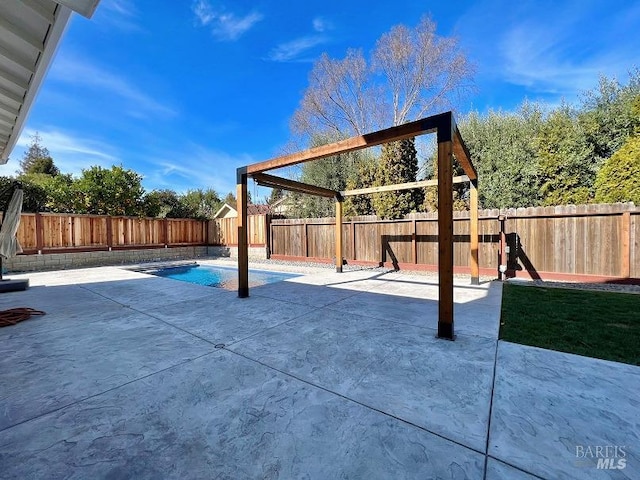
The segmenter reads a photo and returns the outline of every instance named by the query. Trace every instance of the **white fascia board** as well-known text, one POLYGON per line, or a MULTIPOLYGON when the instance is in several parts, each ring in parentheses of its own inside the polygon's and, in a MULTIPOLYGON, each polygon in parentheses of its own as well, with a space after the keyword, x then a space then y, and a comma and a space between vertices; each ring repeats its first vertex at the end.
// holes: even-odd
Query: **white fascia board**
POLYGON ((53 0, 57 3, 70 9, 82 15, 87 18, 91 18, 95 11, 100 1, 101 0, 53 0))

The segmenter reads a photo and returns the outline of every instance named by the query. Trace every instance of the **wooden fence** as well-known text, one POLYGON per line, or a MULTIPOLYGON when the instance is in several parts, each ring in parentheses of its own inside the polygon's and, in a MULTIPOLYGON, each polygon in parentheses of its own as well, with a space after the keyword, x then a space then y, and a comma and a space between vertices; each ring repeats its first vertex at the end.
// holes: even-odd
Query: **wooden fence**
POLYGON ((141 248, 158 248, 168 246, 181 246, 208 245, 207 222, 193 219, 168 219, 67 214, 31 213, 23 213, 17 235, 19 241, 25 254, 38 253, 58 253, 70 251, 78 251, 141 248))
MULTIPOLYGON (((479 261, 482 275, 497 275, 499 263, 501 223, 497 216, 505 214, 504 228, 507 250, 507 276, 522 276, 536 278, 578 280, 585 279, 640 278, 640 209, 632 204, 543 207, 497 210, 483 210, 479 212, 479 261)), ((437 214, 418 214, 412 218, 394 221, 374 220, 361 220, 345 222, 343 226, 343 243, 344 255, 348 262, 395 265, 404 268, 437 269, 437 214)), ((270 250, 273 258, 327 261, 335 257, 334 218, 318 219, 272 220, 270 228, 270 250)), ((467 272, 469 261, 469 212, 454 212, 454 264, 459 272, 467 272)))
MULTIPOLYGON (((527 276, 532 278, 585 279, 640 278, 640 208, 630 204, 614 204, 479 211, 479 261, 482 275, 497 275, 499 262, 501 224, 497 215, 506 215, 504 230, 506 239, 508 276, 527 276)), ((202 221, 189 219, 167 219, 66 214, 24 213, 17 235, 25 254, 117 249, 156 248, 167 246, 220 245, 237 246, 237 223, 235 218, 202 221)), ((388 221, 362 217, 343 224, 343 245, 345 258, 352 263, 396 265, 401 268, 437 269, 437 214, 420 214, 404 220, 388 221)), ((269 246, 272 258, 324 261, 331 261, 335 254, 334 219, 273 219, 268 215, 253 215, 248 218, 249 246, 269 246)), ((454 263, 459 272, 468 272, 469 250, 469 212, 454 212, 454 263)))
MULTIPOLYGON (((237 246, 237 217, 227 218, 216 219, 209 221, 208 230, 208 237, 211 245, 237 246)), ((269 230, 268 226, 271 220, 271 215, 248 215, 248 242, 250 247, 259 247, 268 245, 269 241, 268 238, 269 230)))

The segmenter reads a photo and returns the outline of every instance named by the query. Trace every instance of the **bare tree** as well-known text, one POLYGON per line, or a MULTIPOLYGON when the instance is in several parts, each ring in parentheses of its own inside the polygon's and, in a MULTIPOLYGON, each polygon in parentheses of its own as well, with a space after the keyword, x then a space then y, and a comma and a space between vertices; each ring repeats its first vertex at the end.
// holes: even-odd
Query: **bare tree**
POLYGON ((378 40, 373 55, 373 70, 383 76, 383 81, 386 85, 385 92, 390 98, 391 103, 392 125, 399 125, 420 118, 437 109, 454 107, 455 100, 469 88, 473 69, 459 48, 457 39, 453 37, 441 37, 436 34, 436 24, 428 17, 424 17, 413 31, 404 25, 395 26, 378 40))
POLYGON ((361 50, 349 50, 343 60, 331 59, 324 53, 315 64, 309 78, 309 85, 292 120, 292 131, 310 137, 315 134, 331 131, 344 136, 358 135, 393 125, 397 125, 420 118, 439 109, 453 107, 461 94, 469 91, 473 70, 454 37, 441 37, 436 34, 436 24, 428 17, 424 17, 414 29, 401 25, 396 26, 380 37, 368 61, 364 57, 361 50))
POLYGON ((294 114, 292 125, 295 132, 310 135, 328 133, 341 136, 345 134, 361 134, 370 129, 380 113, 380 108, 372 100, 379 89, 373 83, 369 68, 361 50, 350 49, 343 60, 333 60, 324 53, 314 65, 309 77, 310 84, 303 97, 299 108, 294 114))

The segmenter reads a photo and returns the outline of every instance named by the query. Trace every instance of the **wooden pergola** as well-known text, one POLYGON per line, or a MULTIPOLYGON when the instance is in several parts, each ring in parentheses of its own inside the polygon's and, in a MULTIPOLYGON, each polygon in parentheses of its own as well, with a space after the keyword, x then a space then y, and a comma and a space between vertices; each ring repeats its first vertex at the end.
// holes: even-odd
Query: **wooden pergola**
POLYGON ((238 296, 243 299, 249 296, 248 268, 247 211, 248 202, 247 189, 248 177, 252 177, 259 185, 329 198, 336 198, 336 224, 335 228, 336 272, 342 272, 343 261, 342 246, 342 207, 345 196, 402 190, 437 185, 438 193, 438 259, 439 293, 438 337, 454 340, 453 291, 453 183, 470 181, 470 267, 472 284, 479 284, 478 247, 478 192, 477 174, 451 112, 446 112, 409 123, 260 162, 237 169, 238 251, 238 296), (367 188, 340 192, 267 174, 267 171, 418 136, 436 132, 438 147, 438 179, 433 180, 367 188), (453 177, 453 154, 467 175, 460 177, 453 177))

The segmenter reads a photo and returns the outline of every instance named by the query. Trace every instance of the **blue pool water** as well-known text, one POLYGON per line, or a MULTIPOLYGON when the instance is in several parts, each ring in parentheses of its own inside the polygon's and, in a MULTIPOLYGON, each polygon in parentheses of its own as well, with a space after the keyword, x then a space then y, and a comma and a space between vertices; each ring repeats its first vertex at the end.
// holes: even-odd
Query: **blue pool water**
MULTIPOLYGON (((236 290, 238 287, 238 274, 237 269, 224 267, 196 265, 194 266, 185 266, 162 269, 152 273, 159 276, 201 285, 223 288, 230 290, 236 290)), ((253 287, 276 282, 299 276, 298 274, 294 274, 256 270, 249 270, 249 286, 253 287)))

